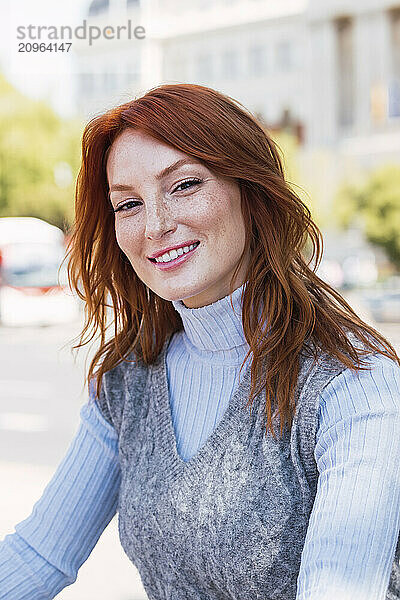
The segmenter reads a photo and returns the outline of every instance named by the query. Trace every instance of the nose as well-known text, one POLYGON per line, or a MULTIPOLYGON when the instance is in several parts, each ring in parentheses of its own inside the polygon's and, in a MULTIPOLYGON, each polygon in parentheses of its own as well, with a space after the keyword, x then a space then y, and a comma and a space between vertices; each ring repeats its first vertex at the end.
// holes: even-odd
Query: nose
POLYGON ((174 231, 175 227, 173 217, 168 209, 163 202, 158 202, 153 205, 146 208, 146 219, 145 236, 149 239, 159 239, 169 232, 174 231))

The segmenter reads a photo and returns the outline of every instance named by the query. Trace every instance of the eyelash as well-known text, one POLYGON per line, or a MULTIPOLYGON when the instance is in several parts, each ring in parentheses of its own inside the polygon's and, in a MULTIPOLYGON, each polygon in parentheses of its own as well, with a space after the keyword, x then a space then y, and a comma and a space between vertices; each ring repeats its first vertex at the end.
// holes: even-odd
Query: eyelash
MULTIPOLYGON (((184 181, 179 184, 178 185, 175 189, 174 192, 182 185, 186 184, 187 183, 191 183, 194 185, 200 184, 203 181, 197 178, 193 178, 184 181)), ((188 189, 190 188, 185 188, 188 189)), ((184 191, 186 190, 181 190, 184 191)), ((192 187, 191 185, 190 187, 192 187)))
MULTIPOLYGON (((186 184, 191 183, 192 185, 185 189, 180 191, 185 191, 189 189, 195 185, 199 185, 202 181, 203 180, 197 178, 193 178, 184 181, 179 184, 176 187, 173 191, 173 193, 181 186, 186 184)), ((130 200, 123 204, 118 207, 118 208, 114 209, 114 213, 116 213, 124 209, 130 204, 132 204, 138 201, 130 200)))

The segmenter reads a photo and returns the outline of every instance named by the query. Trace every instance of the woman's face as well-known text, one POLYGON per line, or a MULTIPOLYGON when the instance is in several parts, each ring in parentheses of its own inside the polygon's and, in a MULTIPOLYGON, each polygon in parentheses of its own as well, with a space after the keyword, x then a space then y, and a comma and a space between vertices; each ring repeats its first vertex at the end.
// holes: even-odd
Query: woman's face
MULTIPOLYGON (((218 176, 197 160, 174 148, 156 140, 140 130, 126 129, 116 139, 111 146, 107 162, 107 175, 112 205, 115 212, 115 229, 118 244, 129 260, 138 277, 155 293, 166 300, 183 300, 186 307, 195 308, 212 303, 229 294, 229 282, 243 250, 245 242, 245 226, 241 210, 240 190, 236 182, 224 177, 218 176), (165 258, 166 262, 156 262, 152 255, 164 254, 173 247, 178 249, 165 258), (194 249, 186 250, 193 244, 197 244, 194 249)), ((242 265, 235 283, 235 289, 243 283, 249 258, 242 265)))

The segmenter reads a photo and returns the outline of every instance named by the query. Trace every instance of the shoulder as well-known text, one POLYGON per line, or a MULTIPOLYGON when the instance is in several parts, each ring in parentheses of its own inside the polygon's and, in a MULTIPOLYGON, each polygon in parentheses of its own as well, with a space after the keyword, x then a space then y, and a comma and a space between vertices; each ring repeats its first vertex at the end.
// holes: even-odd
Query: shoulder
POLYGON ((337 424, 352 420, 380 416, 398 416, 400 412, 400 366, 394 361, 380 354, 373 354, 368 357, 368 370, 357 371, 347 368, 343 370, 329 381, 319 395, 319 434, 337 424))
MULTIPOLYGON (((142 361, 136 359, 132 352, 125 360, 120 362, 111 369, 105 372, 102 377, 99 397, 95 398, 95 402, 100 410, 103 417, 118 431, 120 429, 124 408, 127 401, 131 403, 140 402, 147 380, 149 369, 142 361)), ((90 386, 91 394, 94 398, 94 380, 92 380, 90 386)), ((135 411, 135 406, 131 408, 135 411)))
POLYGON ((384 402, 397 407, 400 407, 400 367, 396 362, 381 354, 375 354, 368 356, 365 370, 354 370, 347 367, 329 381, 321 393, 321 406, 325 405, 329 402, 333 402, 339 396, 352 398, 361 405, 367 408, 371 407, 375 404, 384 402))

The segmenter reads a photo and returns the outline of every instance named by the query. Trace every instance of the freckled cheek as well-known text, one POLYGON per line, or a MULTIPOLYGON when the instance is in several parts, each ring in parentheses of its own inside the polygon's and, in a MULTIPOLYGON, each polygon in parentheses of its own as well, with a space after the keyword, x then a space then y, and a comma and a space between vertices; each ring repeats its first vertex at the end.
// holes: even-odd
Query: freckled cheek
POLYGON ((245 242, 245 228, 243 220, 240 215, 232 214, 225 211, 223 215, 218 215, 214 220, 215 225, 214 228, 217 234, 216 241, 218 248, 217 253, 224 256, 228 260, 236 260, 243 250, 245 242))
POLYGON ((215 217, 213 217, 211 203, 197 202, 189 206, 182 207, 181 210, 175 212, 174 218, 176 222, 187 223, 187 224, 200 229, 205 229, 212 223, 215 217))
POLYGON ((226 198, 221 198, 221 192, 217 189, 215 193, 207 194, 207 196, 199 199, 194 205, 190 207, 190 211, 185 211, 184 215, 189 222, 197 225, 200 230, 203 229, 212 231, 223 228, 225 229, 226 221, 229 216, 231 209, 230 203, 228 202, 226 198))
POLYGON ((123 224, 116 226, 115 230, 117 243, 123 252, 129 257, 139 253, 140 251, 140 242, 138 232, 127 225, 123 224))

